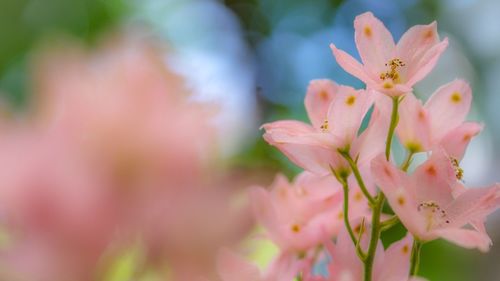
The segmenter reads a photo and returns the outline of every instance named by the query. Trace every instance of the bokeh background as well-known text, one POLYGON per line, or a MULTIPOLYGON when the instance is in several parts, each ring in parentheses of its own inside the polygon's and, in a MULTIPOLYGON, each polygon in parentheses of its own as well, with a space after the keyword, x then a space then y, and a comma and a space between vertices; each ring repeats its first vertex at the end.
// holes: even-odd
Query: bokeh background
MULTIPOLYGON (((328 78, 360 88, 364 85, 344 71, 335 63, 328 45, 332 42, 352 54, 356 54, 352 24, 355 16, 366 11, 371 11, 384 22, 397 39, 409 26, 437 21, 440 35, 449 37, 450 45, 433 72, 416 87, 416 94, 425 99, 440 85, 457 78, 463 78, 471 82, 474 97, 473 108, 469 118, 484 122, 487 128, 471 144, 462 165, 465 171, 465 182, 471 186, 480 186, 500 181, 500 6, 498 0, 410 0, 406 1, 372 0, 229 0, 223 1, 204 0, 0 0, 0 98, 20 111, 30 98, 30 60, 34 51, 65 38, 80 41, 91 47, 107 34, 126 29, 133 29, 147 40, 156 40, 168 46, 164 62, 184 77, 198 100, 217 102, 222 107, 217 118, 220 141, 220 152, 226 160, 225 164, 238 174, 250 175, 248 181, 265 184, 269 183, 274 173, 280 171, 291 177, 299 171, 287 159, 261 139, 260 123, 281 119, 307 119, 302 102, 309 79, 328 78)), ((432 280, 447 281, 500 281, 500 214, 490 216, 488 227, 493 240, 497 242, 487 255, 461 249, 440 241, 430 243, 424 246, 421 273, 432 280)), ((386 237, 387 241, 401 237, 401 228, 386 237)))

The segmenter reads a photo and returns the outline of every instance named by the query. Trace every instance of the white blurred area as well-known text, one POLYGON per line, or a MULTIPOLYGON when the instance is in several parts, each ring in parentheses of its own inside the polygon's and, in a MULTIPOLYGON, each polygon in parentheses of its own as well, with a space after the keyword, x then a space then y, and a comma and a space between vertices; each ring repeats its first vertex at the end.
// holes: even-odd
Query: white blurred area
POLYGON ((254 60, 242 36, 242 32, 236 17, 222 4, 218 1, 212 0, 131 0, 133 14, 131 19, 131 23, 144 23, 151 26, 155 36, 162 39, 172 52, 165 53, 165 60, 169 67, 186 78, 188 85, 194 93, 197 100, 217 103, 220 111, 215 121, 219 130, 220 140, 220 152, 226 156, 235 155, 248 141, 250 136, 254 136, 257 129, 256 92, 254 60))

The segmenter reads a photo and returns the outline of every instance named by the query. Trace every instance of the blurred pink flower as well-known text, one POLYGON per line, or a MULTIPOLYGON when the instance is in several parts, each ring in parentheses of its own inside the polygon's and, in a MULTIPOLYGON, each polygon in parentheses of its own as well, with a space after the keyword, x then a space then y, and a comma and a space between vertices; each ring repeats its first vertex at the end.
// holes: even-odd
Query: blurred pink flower
POLYGON ((0 276, 9 280, 29 280, 52 281, 89 280, 96 277, 99 260, 114 236, 119 215, 117 203, 108 191, 104 189, 101 181, 81 160, 81 153, 69 145, 51 136, 38 134, 24 129, 3 132, 0 144, 0 152, 3 156, 0 161, 0 210, 3 225, 10 241, 2 251, 0 263, 5 267, 0 276))
POLYGON ((363 64, 361 64, 351 56, 343 51, 336 48, 334 44, 330 46, 337 61, 344 70, 366 83, 368 89, 373 89, 391 96, 398 96, 412 91, 413 85, 422 79, 432 70, 441 54, 446 48, 448 44, 447 38, 440 42, 437 30, 437 24, 434 22, 428 25, 415 25, 404 34, 396 45, 392 36, 381 21, 369 11, 356 17, 354 21, 355 35, 355 42, 363 64))
POLYGON ((241 257, 227 249, 222 249, 218 257, 218 271, 222 280, 223 281, 288 281, 293 280, 303 266, 304 262, 299 261, 292 255, 283 254, 277 257, 271 264, 265 273, 263 273, 254 265, 245 260, 241 257))
POLYGON ((397 169, 381 155, 373 160, 372 169, 376 183, 388 198, 389 203, 404 225, 417 239, 424 241, 432 240, 440 237, 466 248, 476 248, 486 252, 492 242, 481 226, 476 229, 463 228, 470 223, 476 228, 476 223, 484 221, 485 217, 500 206, 500 184, 485 188, 474 188, 466 189, 457 181, 454 168, 448 156, 442 151, 433 151, 429 159, 424 163, 410 176, 397 169))
MULTIPOLYGON (((331 176, 319 177, 307 172, 303 172, 291 183, 282 175, 277 176, 269 192, 262 188, 256 187, 252 189, 250 196, 256 218, 262 223, 271 239, 280 247, 283 252, 290 252, 303 254, 321 244, 325 240, 336 236, 344 224, 343 203, 343 190, 339 183, 331 176)), ((369 217, 369 207, 365 198, 357 186, 352 185, 351 189, 349 214, 351 221, 364 216, 369 217)))
POLYGON ((0 167, 5 176, 0 179, 0 197, 2 216, 6 221, 7 230, 14 238, 6 255, 13 276, 26 275, 25 280, 76 281, 94 279, 119 252, 139 240, 144 254, 144 262, 138 265, 137 271, 157 270, 163 273, 167 264, 174 280, 191 280, 195 277, 215 275, 214 257, 220 245, 230 245, 243 237, 252 225, 250 208, 232 206, 233 191, 228 188, 233 182, 225 178, 215 166, 215 131, 210 122, 216 106, 192 102, 183 80, 167 69, 154 48, 133 39, 121 39, 94 52, 86 52, 78 48, 55 49, 45 53, 38 59, 35 70, 35 95, 29 116, 23 122, 8 124, 1 128, 3 133, 0 149, 4 154, 0 167), (17 131, 23 132, 19 138, 17 131))
MULTIPOLYGON (((373 281, 408 281, 410 265, 410 255, 413 241, 411 235, 407 234, 404 238, 392 244, 388 249, 384 250, 381 242, 379 240, 377 252, 375 256, 373 276, 373 281)), ((340 233, 335 244, 329 242, 326 244, 331 261, 328 265, 328 277, 323 280, 359 281, 363 281, 363 264, 356 254, 356 250, 345 228, 340 233)), ((365 229, 362 236, 362 244, 367 247, 369 229, 365 229)))

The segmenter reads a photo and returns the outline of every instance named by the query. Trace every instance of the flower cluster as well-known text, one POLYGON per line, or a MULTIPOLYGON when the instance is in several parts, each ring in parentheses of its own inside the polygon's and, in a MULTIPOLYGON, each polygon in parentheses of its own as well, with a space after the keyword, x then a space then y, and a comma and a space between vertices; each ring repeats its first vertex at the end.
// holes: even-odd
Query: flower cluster
POLYGON ((114 269, 124 256, 133 258, 129 276, 130 280, 140 280, 151 274, 182 281, 192 281, 199 276, 216 275, 213 261, 219 247, 239 240, 252 225, 250 209, 230 206, 229 178, 208 176, 216 171, 210 167, 215 144, 215 131, 210 122, 214 108, 191 101, 183 80, 165 67, 155 47, 140 42, 130 36, 107 44, 95 52, 89 52, 78 47, 68 47, 42 52, 35 63, 34 101, 23 116, 3 120, 1 125, 0 154, 0 196, 1 234, 10 238, 2 246, 0 254, 0 279, 26 281, 69 281, 116 280, 114 269), (226 220, 214 219, 224 215, 226 220))
POLYGON ((439 40, 436 23, 415 26, 409 29, 396 44, 387 28, 371 12, 356 16, 354 23, 356 45, 362 61, 358 61, 332 44, 333 54, 340 66, 366 84, 366 89, 359 90, 327 80, 315 80, 310 83, 305 99, 305 107, 311 123, 287 120, 264 124, 264 139, 283 153, 294 163, 305 170, 292 182, 279 175, 268 191, 260 186, 251 190, 251 200, 257 219, 265 228, 269 238, 280 247, 280 254, 263 275, 253 266, 230 252, 223 252, 219 258, 221 276, 224 281, 245 280, 275 280, 340 281, 399 281, 418 280, 419 251, 425 242, 441 238, 463 247, 487 251, 492 243, 484 228, 485 218, 500 205, 500 184, 484 188, 468 188, 462 181, 463 172, 460 162, 471 139, 483 129, 481 124, 465 121, 472 99, 471 89, 465 80, 455 80, 441 87, 423 104, 412 92, 413 86, 431 71, 448 44, 447 39, 439 40), (399 222, 408 230, 408 235, 385 250, 380 241, 380 234, 399 222), (391 145, 395 134, 408 153, 406 159, 398 165, 391 155, 391 145), (413 158, 416 153, 423 153, 427 159, 409 172, 413 158), (364 120, 369 119, 368 126, 363 129, 364 120), (389 204, 391 211, 386 211, 385 204, 389 204), (328 272, 317 273, 320 268, 328 272))

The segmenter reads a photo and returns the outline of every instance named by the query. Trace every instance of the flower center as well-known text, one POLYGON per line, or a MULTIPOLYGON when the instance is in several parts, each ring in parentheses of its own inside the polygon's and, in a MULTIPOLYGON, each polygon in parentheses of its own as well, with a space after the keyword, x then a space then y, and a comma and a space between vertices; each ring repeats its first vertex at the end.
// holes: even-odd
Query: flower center
POLYGON ((405 66, 404 62, 398 58, 394 58, 389 61, 389 62, 384 65, 389 68, 389 70, 380 74, 380 79, 384 81, 388 80, 392 80, 392 82, 396 84, 400 82, 400 75, 398 71, 398 68, 405 66))
POLYGON ((327 119, 325 119, 323 123, 320 127, 320 128, 322 132, 327 132, 329 128, 329 123, 327 119))
POLYGON ((460 167, 458 159, 451 157, 450 156, 450 160, 455 171, 456 178, 459 180, 462 180, 463 178, 464 170, 460 167))
POLYGON ((440 226, 444 224, 449 224, 450 222, 447 216, 446 211, 441 208, 436 202, 432 201, 425 201, 420 203, 417 208, 419 212, 423 215, 426 220, 427 226, 426 224, 427 231, 433 228, 440 226))

